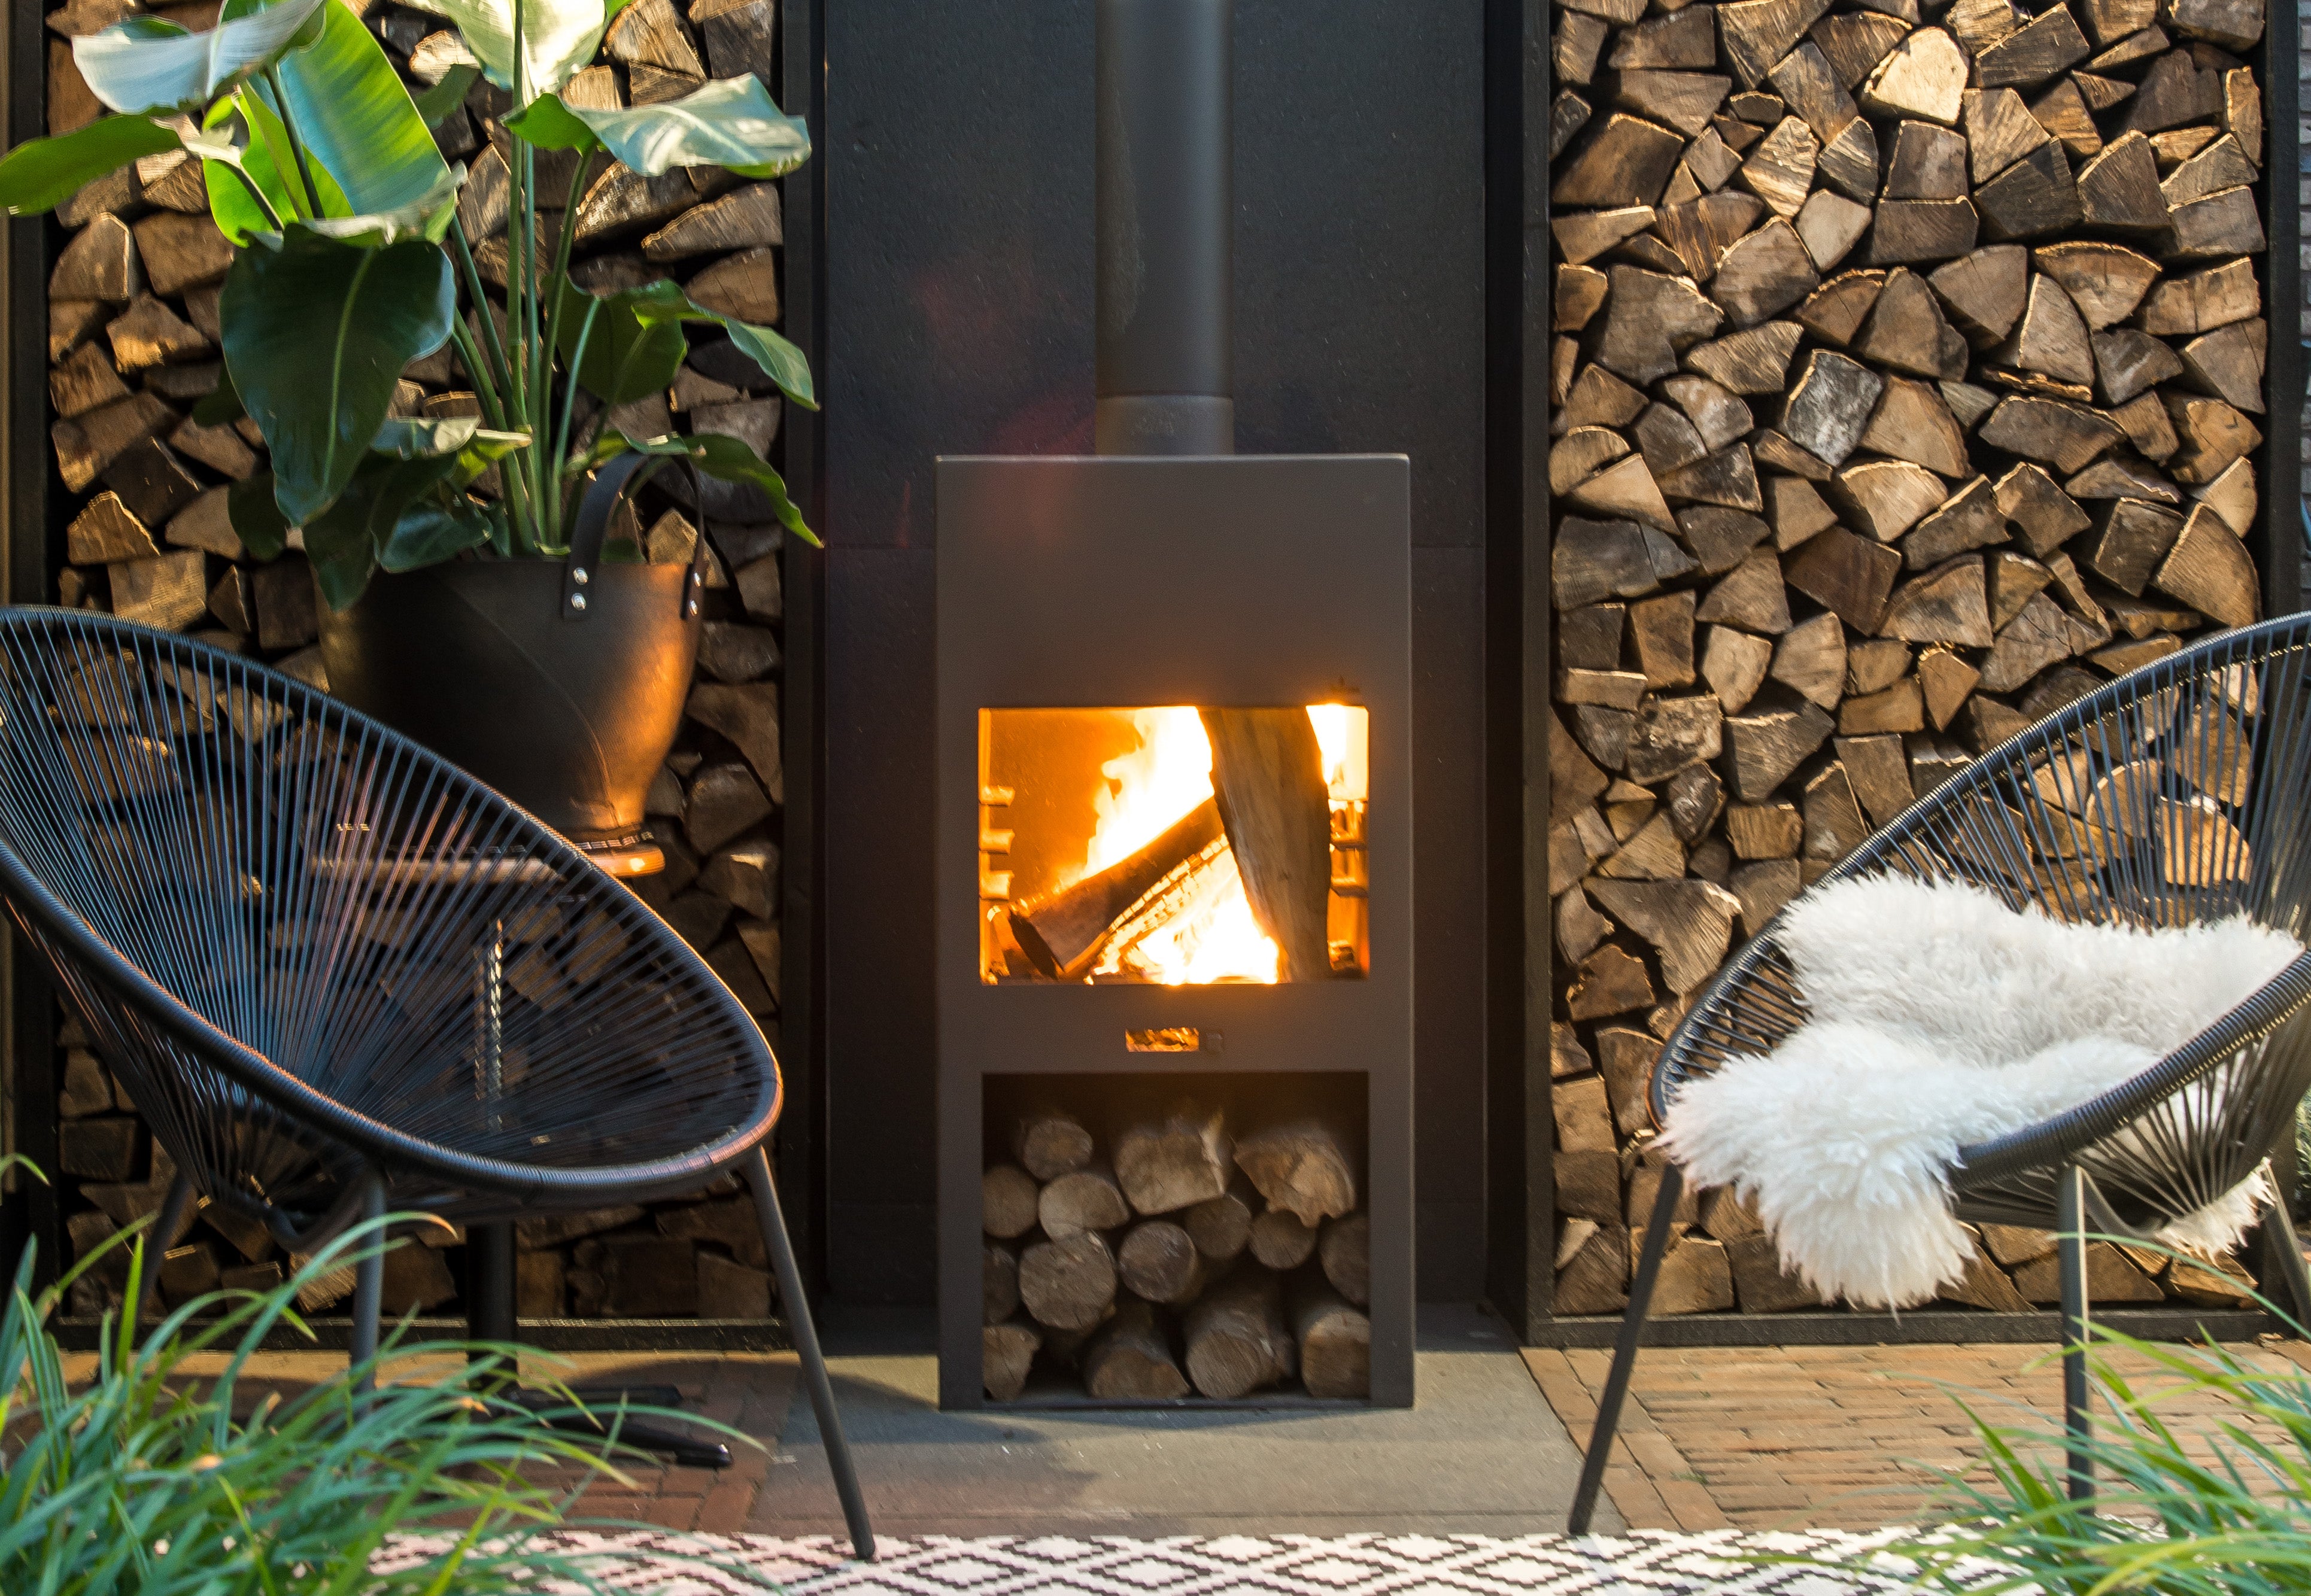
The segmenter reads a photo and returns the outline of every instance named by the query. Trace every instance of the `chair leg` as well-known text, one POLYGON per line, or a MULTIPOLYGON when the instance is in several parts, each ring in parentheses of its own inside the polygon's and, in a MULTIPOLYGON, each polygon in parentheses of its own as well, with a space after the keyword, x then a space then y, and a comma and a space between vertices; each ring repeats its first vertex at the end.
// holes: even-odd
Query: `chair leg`
POLYGON ((1666 1165, 1656 1192, 1635 1276, 1567 1522, 1568 1534, 1587 1534, 1606 1464, 1617 1430, 1646 1313, 1684 1182, 1681 1167, 1673 1162, 1666 1165))
MULTIPOLYGON (((353 1302, 353 1323, 350 1362, 357 1369, 373 1361, 379 1347, 382 1302, 383 1234, 375 1229, 364 1230, 362 1247, 366 1253, 356 1265, 356 1281, 353 1302)), ((386 1212, 383 1179, 373 1170, 365 1170, 362 1177, 364 1184, 359 1223, 371 1225, 386 1212)), ((366 1394, 373 1386, 373 1374, 364 1373, 357 1382, 357 1390, 366 1394)))
POLYGON ((145 1250, 146 1267, 140 1281, 139 1297, 135 1306, 135 1319, 139 1322, 152 1311, 158 1289, 162 1259, 194 1205, 195 1189, 189 1174, 180 1167, 173 1179, 153 1228, 146 1233, 145 1250))
POLYGON ((2061 1288, 2065 1431, 2071 1443, 2068 1448, 2069 1496, 2075 1502, 2090 1501, 2094 1494, 2092 1462, 2086 1445, 2091 1435, 2085 1347, 2090 1330, 2087 1263, 2085 1172, 2076 1164, 2064 1166, 2058 1177, 2059 1280, 2061 1288))
POLYGON ((790 1330, 798 1352, 805 1385, 810 1399, 857 1557, 862 1561, 873 1559, 874 1541, 864 1500, 835 1406, 832 1386, 780 1205, 767 1153, 759 1144, 746 1163, 746 1171, 790 1330))
POLYGON ((2307 1271, 2301 1241, 2289 1213, 2287 1200, 2283 1194, 2263 1218, 2266 1259, 2286 1284, 2293 1306, 2298 1333, 2311 1326, 2311 1271, 2307 1271))

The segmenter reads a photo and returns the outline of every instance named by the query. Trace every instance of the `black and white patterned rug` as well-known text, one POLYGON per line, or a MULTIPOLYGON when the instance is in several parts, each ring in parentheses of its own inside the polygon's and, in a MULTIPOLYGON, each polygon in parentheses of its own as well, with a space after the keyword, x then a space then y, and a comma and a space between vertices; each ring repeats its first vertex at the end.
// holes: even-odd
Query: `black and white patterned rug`
MULTIPOLYGON (((1150 1539, 1108 1537, 886 1538, 870 1564, 850 1560, 847 1542, 832 1538, 563 1532, 552 1539, 558 1550, 601 1556, 596 1573, 611 1590, 645 1596, 732 1596, 773 1585, 795 1596, 1888 1596, 1906 1587, 1904 1566, 1879 1550, 1900 1531, 1829 1531, 1634 1532, 1624 1537, 1357 1535, 1326 1538, 1286 1535, 1150 1539)), ((419 1561, 435 1543, 404 1537, 387 1557, 419 1561)))

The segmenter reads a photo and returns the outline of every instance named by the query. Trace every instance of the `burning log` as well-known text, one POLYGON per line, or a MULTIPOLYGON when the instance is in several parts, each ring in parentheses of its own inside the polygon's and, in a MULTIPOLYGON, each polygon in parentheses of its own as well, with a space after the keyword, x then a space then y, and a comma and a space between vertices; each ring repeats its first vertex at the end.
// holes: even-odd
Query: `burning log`
POLYGON ((1330 885, 1330 808, 1321 747, 1305 710, 1204 709, 1199 712, 1212 747, 1215 798, 1253 915, 1278 947, 1280 981, 1322 981, 1330 976, 1327 917, 1330 885))
POLYGON ((1105 1400, 1174 1400, 1190 1395, 1190 1385, 1174 1361, 1170 1344, 1155 1310, 1147 1303, 1127 1299, 1086 1347, 1081 1362, 1085 1386, 1090 1395, 1105 1400))
POLYGON ((1023 903, 1007 911, 1008 923, 1020 946, 1041 972, 1052 979, 1075 979, 1084 973, 1119 919, 1158 885, 1224 834, 1220 810, 1216 800, 1199 806, 1129 858, 1071 885, 1023 903))

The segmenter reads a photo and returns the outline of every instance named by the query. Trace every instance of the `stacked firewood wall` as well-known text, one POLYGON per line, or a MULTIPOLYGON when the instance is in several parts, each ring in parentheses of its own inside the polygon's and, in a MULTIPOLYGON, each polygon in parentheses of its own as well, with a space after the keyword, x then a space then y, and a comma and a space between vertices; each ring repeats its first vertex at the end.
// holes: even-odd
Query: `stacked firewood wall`
MULTIPOLYGON (((210 221, 200 164, 173 152, 91 185, 57 213, 65 232, 49 283, 51 437, 64 490, 73 497, 57 601, 189 633, 324 685, 314 589, 301 554, 261 565, 248 557, 225 513, 228 485, 264 469, 262 439, 251 423, 204 427, 189 413, 220 379, 218 288, 231 252, 210 221)), ((668 868, 637 889, 693 945, 776 1040, 781 955, 780 920, 781 533, 758 490, 708 481, 702 507, 688 501, 686 482, 647 490, 624 534, 653 560, 688 560, 702 510, 712 556, 700 667, 679 743, 650 793, 650 826, 668 868)), ((749 1203, 734 1184, 693 1201, 537 1221, 521 1227, 520 1311, 525 1316, 766 1318, 772 1283, 749 1203)), ((604 162, 573 214, 541 214, 545 245, 575 227, 573 277, 598 292, 673 277, 698 301, 764 325, 779 321, 780 189, 703 170, 647 179, 604 162)), ((606 106, 676 99, 711 77, 752 73, 775 90, 776 0, 637 0, 619 13, 598 60, 565 92, 574 100, 606 106)), ((68 1021, 63 1036, 60 1156, 70 1240, 80 1250, 158 1207, 171 1173, 165 1155, 68 1021)), ((780 399, 758 369, 720 340, 697 343, 672 389, 609 414, 608 423, 638 438, 680 430, 739 435, 768 453, 780 431, 780 399)), ((487 280, 505 283, 505 95, 482 83, 436 132, 445 157, 471 170, 460 213, 487 280)), ((177 1242, 162 1281, 168 1297, 278 1278, 283 1260, 264 1232, 209 1208, 177 1242)), ((101 114, 73 65, 68 40, 144 10, 135 0, 75 0, 48 14, 48 127, 65 133, 101 114)), ((455 56, 440 20, 416 10, 352 1, 416 88, 440 80, 455 56)), ((455 1240, 441 1248, 400 1248, 388 1264, 388 1311, 453 1307, 459 1277, 455 1240)), ((405 414, 475 414, 470 380, 448 348, 411 370, 396 409, 405 414)), ((572 156, 540 153, 540 204, 561 205, 572 156)), ((90 1313, 118 1299, 118 1282, 87 1281, 74 1307, 90 1313)), ((214 24, 214 2, 154 11, 196 31, 214 24)))
MULTIPOLYGON (((2263 33, 2263 0, 2064 0, 2027 12, 2006 0, 1565 0, 1554 10, 1552 456, 1556 660, 1549 864, 1559 979, 1553 1054, 1558 1314, 1616 1312, 1660 1174, 1644 1087, 1662 1040, 1731 949, 1907 804, 2008 734, 2206 630, 2257 619, 2259 581, 2250 556, 2268 328, 2259 275, 2264 99, 2246 58, 2263 33)), ((1814 1304, 1739 1203, 1705 1192, 1685 1206, 1655 1311, 1777 1310, 1814 1304)), ((2052 1243, 2039 1233, 1993 1231, 1954 1302, 2017 1311, 2056 1298, 2052 1243)), ((2101 1247, 2092 1285, 2103 1301, 2235 1300, 2236 1278, 2101 1247)))
POLYGON ((1361 1205, 1361 1159, 1351 1139, 1319 1119, 1278 1124, 1232 1139, 1225 1113, 1186 1102, 1164 1117, 1127 1125, 1103 1143, 1079 1117, 1057 1107, 1022 1117, 1005 1159, 989 1164, 982 1181, 985 1390, 999 1402, 1017 1399, 1039 1369, 1099 1400, 1234 1400, 1287 1387, 1318 1398, 1360 1399, 1369 1395, 1369 1217, 1361 1205))

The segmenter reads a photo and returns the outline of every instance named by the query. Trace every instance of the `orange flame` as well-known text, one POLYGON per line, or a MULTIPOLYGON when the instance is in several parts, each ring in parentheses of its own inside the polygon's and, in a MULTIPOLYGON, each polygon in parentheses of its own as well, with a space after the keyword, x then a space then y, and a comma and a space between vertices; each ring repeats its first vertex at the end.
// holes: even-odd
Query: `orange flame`
MULTIPOLYGON (((1131 711, 1139 746, 1102 765, 1107 784, 1094 797, 1097 824, 1087 846, 1083 875, 1093 874, 1129 857, 1213 795, 1210 745, 1199 714, 1193 707, 1174 706, 1131 711)), ((1152 934, 1103 952, 1094 972, 1127 975, 1164 985, 1205 984, 1224 981, 1277 983, 1281 955, 1251 911, 1232 854, 1225 851, 1194 878, 1187 901, 1152 934)), ((1363 798, 1367 782, 1365 716, 1343 705, 1316 705, 1308 710, 1321 747, 1326 780, 1335 801, 1363 798)))

